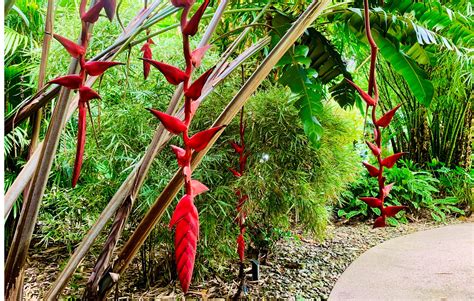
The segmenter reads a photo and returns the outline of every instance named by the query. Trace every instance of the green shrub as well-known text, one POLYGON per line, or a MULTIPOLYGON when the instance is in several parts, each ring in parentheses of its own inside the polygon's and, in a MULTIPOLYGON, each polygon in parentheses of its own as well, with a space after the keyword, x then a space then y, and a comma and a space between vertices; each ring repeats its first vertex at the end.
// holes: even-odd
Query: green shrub
MULTIPOLYGON (((421 170, 419 166, 415 164, 410 160, 400 160, 397 166, 387 170, 386 174, 387 178, 387 183, 396 183, 386 201, 389 205, 405 205, 409 207, 409 213, 419 216, 427 211, 435 221, 444 221, 447 214, 464 214, 464 210, 460 209, 463 205, 463 199, 459 198, 461 182, 470 179, 472 187, 472 178, 466 172, 457 170, 457 172, 445 168, 438 169, 437 173, 442 175, 439 180, 432 170, 421 170), (445 193, 439 193, 442 188, 445 193)), ((377 191, 374 187, 378 185, 375 178, 369 176, 365 170, 356 182, 351 185, 349 190, 343 193, 342 201, 339 205, 338 216, 348 219, 356 217, 360 218, 369 216, 373 218, 373 214, 379 215, 380 211, 376 208, 369 208, 365 202, 359 200, 358 198, 364 196, 377 196, 377 191)), ((397 219, 390 218, 388 222, 393 225, 397 224, 397 220, 402 222, 406 222, 406 215, 402 212, 397 215, 397 219)))

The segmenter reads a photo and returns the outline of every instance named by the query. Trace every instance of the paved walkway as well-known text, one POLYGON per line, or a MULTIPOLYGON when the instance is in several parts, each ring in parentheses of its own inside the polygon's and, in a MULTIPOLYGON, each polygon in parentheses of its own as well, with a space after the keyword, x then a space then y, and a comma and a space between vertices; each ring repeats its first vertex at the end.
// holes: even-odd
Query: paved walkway
POLYGON ((329 298, 330 301, 343 300, 474 300, 474 223, 464 223, 415 233, 390 240, 370 249, 353 262, 341 276, 333 289, 329 298))

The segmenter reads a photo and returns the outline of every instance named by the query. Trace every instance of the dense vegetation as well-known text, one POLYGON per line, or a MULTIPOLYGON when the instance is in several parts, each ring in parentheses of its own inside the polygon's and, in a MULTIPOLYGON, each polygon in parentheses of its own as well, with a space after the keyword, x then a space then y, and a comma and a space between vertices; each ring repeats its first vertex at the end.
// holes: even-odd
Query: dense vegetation
MULTIPOLYGON (((361 196, 376 195, 375 181, 360 164, 369 158, 364 139, 372 133, 366 121, 365 105, 343 78, 348 78, 366 87, 370 51, 364 34, 362 1, 334 1, 281 59, 245 106, 247 148, 251 151, 245 176, 236 180, 228 170, 236 161, 229 143, 239 136, 238 118, 231 122, 192 176, 209 186, 210 191, 196 198, 201 228, 197 254, 194 281, 216 273, 223 275, 237 259, 235 240, 239 230, 234 221, 236 203, 234 191, 238 187, 249 196, 246 238, 250 243, 247 253, 255 257, 268 251, 274 242, 298 226, 320 239, 324 239, 327 224, 337 221, 363 222, 381 214, 360 200, 361 196)), ((394 226, 427 217, 443 223, 446 217, 470 214, 473 204, 474 174, 472 170, 473 122, 473 14, 469 1, 405 1, 388 1, 381 7, 378 1, 372 1, 371 22, 375 39, 380 49, 377 78, 381 95, 380 114, 398 104, 402 105, 391 126, 383 135, 385 155, 403 151, 410 154, 386 173, 387 181, 396 183, 388 202, 392 205, 405 205, 409 208, 387 221, 394 226)), ((118 54, 114 60, 127 63, 107 72, 93 87, 101 93, 102 100, 91 100, 93 127, 88 125, 84 164, 78 185, 73 189, 70 185, 76 151, 77 113, 68 121, 62 134, 39 213, 34 239, 38 248, 65 244, 71 253, 97 219, 117 190, 143 155, 153 136, 157 121, 145 108, 166 109, 174 90, 155 69, 147 80, 143 80, 140 48, 145 38, 145 30, 135 37, 142 41, 118 54)), ((199 74, 219 61, 222 54, 243 30, 251 29, 236 53, 240 53, 267 35, 270 39, 263 49, 249 58, 207 97, 198 110, 192 128, 207 129, 311 1, 233 1, 229 4, 212 40, 213 47, 207 52, 199 74), (255 22, 261 11, 265 15, 255 22)), ((22 103, 36 94, 47 0, 17 0, 5 19, 5 117, 12 118, 22 103)), ((155 159, 133 207, 121 241, 127 239, 171 179, 177 167, 173 153, 166 148, 155 159)), ((145 283, 168 281, 171 274, 164 273, 156 280, 152 268, 172 270, 172 236, 168 226, 173 208, 168 209, 147 240, 140 254, 145 283), (146 254, 159 245, 159 256, 146 254)), ((4 135, 5 191, 10 187, 26 162, 34 124, 34 119, 26 119, 4 135)), ((151 33, 159 32, 152 47, 155 59, 182 67, 181 40, 174 25, 180 20, 175 13, 151 26, 151 33)), ((143 5, 134 1, 122 1, 113 22, 97 22, 88 51, 95 54, 107 49, 143 5)), ((54 32, 70 38, 79 36, 80 24, 77 17, 77 1, 58 1, 54 19, 54 32)), ((46 80, 66 73, 70 58, 59 43, 53 41, 48 59, 46 80)), ((20 195, 5 223, 6 245, 10 245, 23 200, 20 195)), ((56 99, 44 106, 39 138, 45 138, 56 99)), ((208 12, 215 12, 220 1, 211 1, 208 12)), ((105 230, 96 243, 99 249, 107 236, 105 230)), ((201 33, 190 42, 192 47, 197 46, 201 33)), ((212 15, 205 15, 205 26, 212 15)), ((179 143, 175 136, 169 144, 179 143)))

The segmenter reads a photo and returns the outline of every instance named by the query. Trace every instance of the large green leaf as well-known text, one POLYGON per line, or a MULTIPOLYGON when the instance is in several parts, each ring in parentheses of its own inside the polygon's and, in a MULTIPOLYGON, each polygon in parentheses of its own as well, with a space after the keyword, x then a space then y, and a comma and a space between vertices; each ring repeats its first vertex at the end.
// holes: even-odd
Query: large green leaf
POLYGON ((310 79, 308 70, 303 68, 301 65, 291 65, 285 72, 279 80, 280 83, 290 88, 292 92, 295 106, 299 109, 299 114, 302 121, 305 133, 313 146, 318 147, 323 132, 323 128, 318 120, 317 115, 323 113, 322 95, 323 91, 322 86, 319 82, 314 83, 310 79))
POLYGON ((383 36, 377 31, 373 29, 373 36, 378 46, 383 57, 392 65, 393 69, 403 77, 409 85, 410 89, 420 103, 427 107, 430 105, 434 91, 433 84, 428 79, 424 71, 409 57, 402 52, 393 41, 383 36))

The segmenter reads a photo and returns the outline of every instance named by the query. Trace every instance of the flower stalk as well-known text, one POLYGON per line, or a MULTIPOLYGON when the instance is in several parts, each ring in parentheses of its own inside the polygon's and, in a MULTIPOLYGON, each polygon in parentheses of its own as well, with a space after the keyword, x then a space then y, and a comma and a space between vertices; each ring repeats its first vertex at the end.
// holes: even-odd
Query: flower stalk
POLYGON ((386 227, 386 218, 395 216, 399 211, 404 210, 407 206, 385 206, 385 200, 395 183, 385 184, 386 179, 383 175, 384 168, 392 168, 397 161, 404 153, 399 153, 383 158, 382 155, 382 135, 381 128, 388 127, 400 105, 397 106, 383 115, 381 118, 377 119, 376 112, 379 99, 379 94, 377 86, 375 73, 378 48, 373 38, 371 33, 369 9, 369 5, 368 0, 364 0, 364 18, 367 38, 371 49, 369 79, 368 92, 366 92, 350 80, 346 79, 350 85, 354 87, 365 102, 367 110, 371 109, 371 120, 374 128, 374 132, 373 136, 374 142, 365 141, 377 161, 378 167, 372 165, 367 162, 362 162, 371 177, 376 177, 378 182, 379 192, 378 197, 361 197, 360 200, 364 201, 370 207, 380 209, 381 215, 375 219, 373 227, 386 227))

